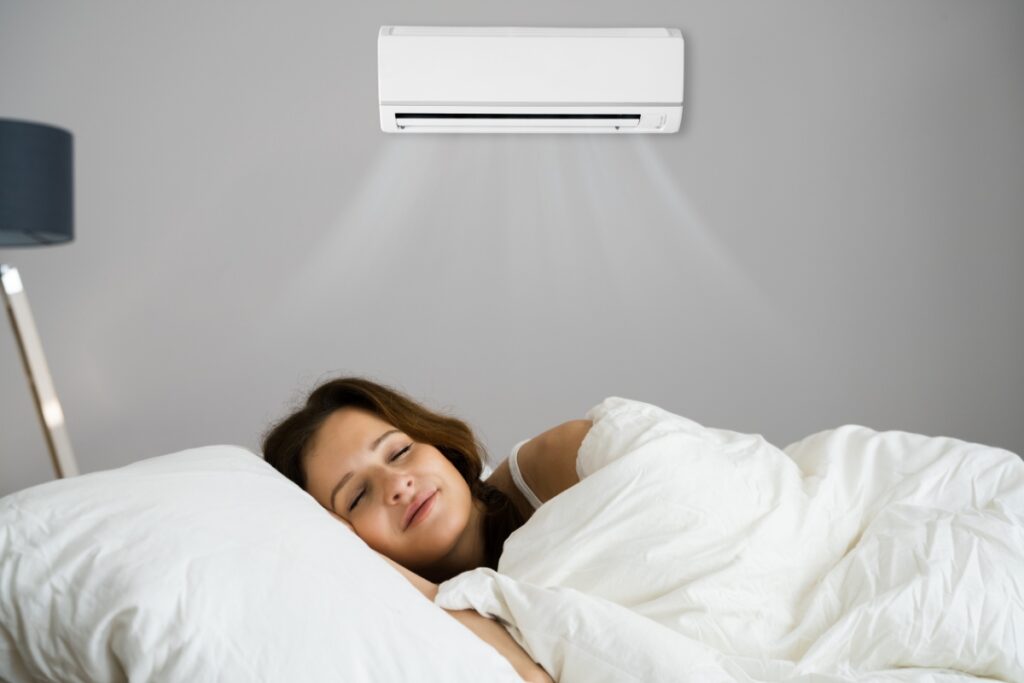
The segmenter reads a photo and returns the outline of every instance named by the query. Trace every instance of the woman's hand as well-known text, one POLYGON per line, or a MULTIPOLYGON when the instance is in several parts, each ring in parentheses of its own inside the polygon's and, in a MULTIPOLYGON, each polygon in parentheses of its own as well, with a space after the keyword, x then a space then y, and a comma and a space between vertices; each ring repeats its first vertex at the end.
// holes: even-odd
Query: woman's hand
MULTIPOLYGON (((529 656, 497 621, 484 617, 473 610, 462 610, 454 611, 444 610, 484 641, 493 647, 509 661, 519 676, 529 683, 553 683, 551 677, 539 666, 529 656)), ((385 560, 429 600, 433 603, 438 591, 438 585, 418 575, 385 555, 377 553, 385 560)), ((355 533, 353 526, 346 520, 335 513, 331 512, 334 517, 355 533)))
POLYGON ((508 660, 518 675, 528 683, 553 683, 553 680, 541 666, 537 664, 523 648, 515 641, 502 624, 495 620, 481 615, 474 610, 446 610, 450 615, 474 633, 482 640, 490 645, 508 660))
MULTIPOLYGON (((495 649, 510 662, 519 676, 529 683, 552 683, 551 677, 528 655, 499 622, 481 615, 474 610, 444 610, 450 615, 495 649)), ((385 556, 380 555, 417 588, 426 597, 433 603, 438 591, 438 586, 385 556)))

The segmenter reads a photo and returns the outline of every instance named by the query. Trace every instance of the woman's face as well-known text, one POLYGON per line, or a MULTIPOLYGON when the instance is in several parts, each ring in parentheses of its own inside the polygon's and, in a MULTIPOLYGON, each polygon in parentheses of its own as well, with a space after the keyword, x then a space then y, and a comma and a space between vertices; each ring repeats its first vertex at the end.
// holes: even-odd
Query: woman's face
POLYGON ((317 501, 347 522, 369 546, 408 568, 421 572, 456 564, 473 552, 480 543, 474 535, 479 516, 468 486, 456 468, 432 445, 414 442, 405 434, 371 413, 357 408, 344 408, 333 412, 315 434, 303 464, 307 477, 307 488, 317 501))

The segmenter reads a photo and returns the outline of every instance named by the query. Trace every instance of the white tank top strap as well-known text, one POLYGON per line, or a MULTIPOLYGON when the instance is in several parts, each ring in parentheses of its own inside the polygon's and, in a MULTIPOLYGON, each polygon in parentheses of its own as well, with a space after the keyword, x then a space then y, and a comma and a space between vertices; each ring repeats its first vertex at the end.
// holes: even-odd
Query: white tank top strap
POLYGON ((534 493, 525 482, 520 471, 517 460, 520 447, 531 439, 525 439, 515 445, 512 450, 508 459, 511 476, 516 486, 533 507, 535 509, 539 508, 542 502, 534 493))

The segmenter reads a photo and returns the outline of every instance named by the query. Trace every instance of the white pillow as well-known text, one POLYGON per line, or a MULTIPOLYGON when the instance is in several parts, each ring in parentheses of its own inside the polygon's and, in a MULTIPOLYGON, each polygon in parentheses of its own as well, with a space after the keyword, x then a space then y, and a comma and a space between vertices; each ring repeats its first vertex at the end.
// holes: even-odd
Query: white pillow
POLYGON ((131 681, 519 681, 512 668, 501 655, 417 592, 406 580, 298 487, 252 453, 235 446, 210 446, 138 462, 122 468, 46 483, 0 499, 0 680, 131 681))

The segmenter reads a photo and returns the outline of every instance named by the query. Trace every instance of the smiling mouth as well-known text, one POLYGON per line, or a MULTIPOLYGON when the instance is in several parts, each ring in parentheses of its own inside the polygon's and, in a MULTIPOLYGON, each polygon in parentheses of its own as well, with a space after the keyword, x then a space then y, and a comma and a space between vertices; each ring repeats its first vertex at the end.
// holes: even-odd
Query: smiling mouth
POLYGON ((417 502, 415 501, 410 506, 404 526, 405 530, 409 529, 415 523, 425 515, 429 510, 437 493, 436 489, 417 502))

